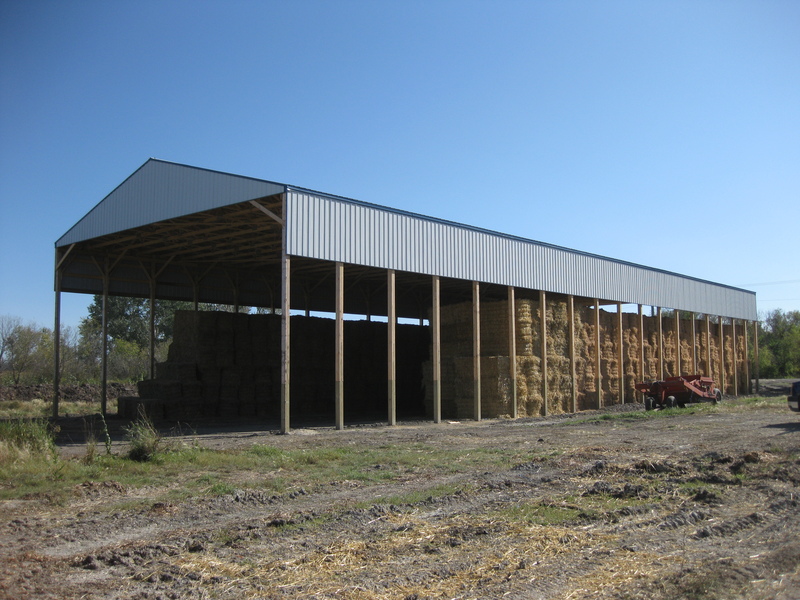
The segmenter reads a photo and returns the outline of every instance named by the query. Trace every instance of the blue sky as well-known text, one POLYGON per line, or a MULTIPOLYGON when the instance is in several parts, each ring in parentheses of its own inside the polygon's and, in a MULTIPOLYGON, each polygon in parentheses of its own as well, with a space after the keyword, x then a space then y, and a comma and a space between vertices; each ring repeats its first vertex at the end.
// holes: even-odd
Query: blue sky
MULTIPOLYGON (((147 1, 132 2, 0 0, 0 314, 53 326, 53 243, 109 192, 150 157, 288 183, 613 257, 757 291, 759 310, 800 310, 800 3, 793 1, 420 1, 147 1)), ((63 322, 77 325, 92 297, 64 294, 63 322)))

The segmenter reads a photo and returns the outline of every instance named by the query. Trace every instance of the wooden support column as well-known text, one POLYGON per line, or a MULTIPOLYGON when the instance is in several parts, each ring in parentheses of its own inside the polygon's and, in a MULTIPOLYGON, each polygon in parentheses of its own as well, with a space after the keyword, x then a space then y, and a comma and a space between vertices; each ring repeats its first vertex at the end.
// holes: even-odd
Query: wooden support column
POLYGON ((718 316, 719 330, 719 352, 720 374, 720 388, 723 394, 726 392, 725 386, 726 380, 724 357, 724 331, 723 316, 718 316))
POLYGON ((601 345, 600 322, 600 306, 599 299, 595 298, 595 336, 596 352, 595 361, 596 375, 597 397, 597 408, 603 408, 602 382, 601 361, 601 345))
POLYGON ((754 323, 754 351, 755 373, 755 394, 759 393, 760 389, 760 372, 759 353, 758 334, 759 326, 759 322, 757 319, 754 323))
POLYGON ((577 388, 576 365, 575 336, 574 298, 571 294, 568 298, 569 338, 570 381, 571 383, 571 405, 573 413, 577 412, 577 388))
POLYGON ((150 288, 150 293, 148 310, 149 314, 149 353, 150 375, 150 379, 155 379, 155 365, 156 363, 155 356, 155 283, 151 281, 150 288))
POLYGON ((674 309, 675 325, 675 343, 676 365, 676 371, 675 376, 680 376, 683 374, 682 369, 680 335, 680 312, 678 309, 674 309))
POLYGON ((706 365, 705 376, 713 378, 713 369, 711 359, 711 340, 710 317, 707 313, 705 316, 706 342, 706 346, 705 350, 706 354, 706 365))
POLYGON ((619 386, 619 404, 625 404, 625 385, 624 352, 624 341, 623 322, 622 307, 621 303, 617 303, 617 322, 618 344, 618 356, 619 368, 618 372, 619 386))
POLYGON ((481 385, 480 350, 480 285, 477 281, 473 281, 472 285, 473 293, 473 404, 473 416, 476 421, 481 421, 481 385))
POLYGON ((658 334, 659 356, 659 380, 664 380, 665 373, 664 372, 664 354, 663 331, 663 327, 662 310, 660 306, 657 308, 658 326, 658 334))
POLYGON ((431 320, 432 348, 433 354, 432 358, 433 398, 433 420, 436 424, 441 422, 441 335, 440 312, 440 281, 438 276, 433 276, 432 281, 432 309, 431 320))
POLYGON ((744 343, 744 357, 745 379, 746 383, 745 392, 752 395, 752 387, 750 375, 749 341, 748 322, 743 319, 744 343))
POLYGON ((282 255, 281 272, 281 358, 282 362, 281 375, 281 433, 285 434, 290 431, 290 324, 291 289, 290 282, 290 258, 284 251, 282 255))
POLYGON ((733 374, 733 378, 734 396, 738 397, 739 393, 738 380, 738 357, 737 353, 736 330, 736 318, 731 318, 732 334, 732 352, 733 374))
POLYGON ((108 372, 108 317, 107 319, 108 303, 109 281, 108 269, 106 268, 103 275, 102 315, 101 318, 102 351, 101 382, 101 414, 105 417, 107 414, 107 394, 108 372))
POLYGON ((55 303, 54 326, 54 389, 52 415, 53 418, 58 418, 60 395, 60 375, 61 355, 60 351, 61 343, 61 330, 60 326, 61 312, 61 291, 62 273, 60 269, 56 266, 55 281, 55 303))
POLYGON ((539 290, 540 317, 541 356, 542 374, 542 384, 543 412, 544 416, 548 416, 549 412, 548 395, 549 395, 548 384, 547 342, 547 318, 546 295, 545 291, 539 290))
POLYGON ((508 329, 509 351, 509 373, 511 384, 511 417, 514 419, 518 418, 517 395, 517 378, 516 355, 516 320, 515 297, 515 288, 512 286, 508 286, 508 329))
POLYGON ((341 431, 344 427, 344 334, 343 318, 344 310, 343 306, 344 302, 344 264, 340 262, 336 262, 335 267, 335 304, 336 308, 335 333, 335 428, 341 431))
POLYGON ((645 363, 644 340, 645 339, 644 332, 644 325, 643 308, 641 304, 639 304, 637 309, 639 325, 639 382, 643 382, 645 379, 645 363))
POLYGON ((388 354, 388 424, 391 426, 396 425, 396 319, 396 278, 395 271, 390 269, 387 274, 387 312, 388 346, 387 350, 388 354))
POLYGON ((692 374, 697 374, 698 370, 697 357, 697 349, 696 326, 696 313, 692 312, 691 315, 691 325, 692 347, 692 374))

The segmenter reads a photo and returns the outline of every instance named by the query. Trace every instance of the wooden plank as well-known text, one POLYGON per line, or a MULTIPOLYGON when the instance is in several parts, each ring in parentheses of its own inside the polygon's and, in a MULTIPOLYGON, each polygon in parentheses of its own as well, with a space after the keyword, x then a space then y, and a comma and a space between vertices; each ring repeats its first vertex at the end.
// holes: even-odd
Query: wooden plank
POLYGON ((390 269, 387 273, 387 297, 388 317, 387 321, 388 337, 388 346, 387 350, 388 356, 388 424, 391 426, 396 425, 396 322, 397 318, 396 307, 396 278, 395 271, 390 269))
POLYGON ((543 412, 544 416, 548 416, 549 412, 548 397, 549 393, 548 384, 547 338, 547 319, 546 292, 540 289, 539 293, 540 315, 541 360, 542 370, 542 382, 543 412))
POLYGON ((516 319, 515 296, 515 288, 512 286, 508 286, 508 325, 509 357, 509 374, 511 382, 511 417, 515 419, 518 418, 517 396, 517 378, 516 355, 516 319))
POLYGON ((335 326, 335 427, 338 431, 344 429, 344 341, 343 330, 344 278, 344 265, 340 262, 336 262, 335 267, 335 309, 336 313, 335 326))
POLYGON ((481 421, 481 385, 480 352, 480 285, 477 281, 473 281, 472 285, 473 295, 473 416, 476 421, 481 421))
POLYGON ((432 376, 433 382, 433 419, 435 423, 441 423, 441 336, 440 303, 440 281, 438 276, 433 276, 432 281, 432 317, 431 321, 433 354, 432 358, 433 366, 433 371, 432 376))
POLYGON ((595 359, 596 376, 597 396, 597 408, 603 408, 602 380, 601 361, 601 344, 600 321, 600 303, 598 298, 595 298, 595 342, 596 346, 595 359))
POLYGON ((568 296, 569 338, 569 352, 570 370, 571 392, 571 399, 572 413, 577 412, 578 408, 577 401, 577 387, 576 364, 575 324, 574 301, 574 296, 568 296))
POLYGON ((707 313, 705 316, 706 342, 705 353, 706 351, 706 369, 704 370, 704 374, 709 377, 713 377, 713 369, 711 359, 711 348, 710 317, 707 313))

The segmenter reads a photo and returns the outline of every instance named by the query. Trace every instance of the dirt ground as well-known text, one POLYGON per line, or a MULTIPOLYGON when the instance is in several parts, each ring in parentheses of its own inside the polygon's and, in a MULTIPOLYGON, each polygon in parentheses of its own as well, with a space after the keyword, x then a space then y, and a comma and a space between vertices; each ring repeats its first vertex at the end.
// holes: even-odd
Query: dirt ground
MULTIPOLYGON (((193 432, 198 444, 219 448, 245 447, 257 443, 286 449, 353 445, 420 444, 429 450, 515 448, 526 459, 492 472, 458 473, 444 468, 415 471, 387 483, 369 485, 347 480, 277 496, 247 489, 216 497, 125 508, 121 500, 149 493, 117 485, 85 482, 66 506, 54 506, 40 500, 6 501, 0 508, 0 597, 60 599, 309 598, 421 600, 425 598, 608 599, 794 599, 800 597, 800 525, 796 517, 800 490, 800 416, 786 409, 783 383, 763 382, 777 400, 763 406, 650 419, 602 418, 615 412, 644 410, 639 404, 552 418, 433 424, 302 429, 286 436, 240 428, 193 432), (402 504, 382 504, 379 499, 444 488, 453 491, 402 504)), ((64 455, 77 452, 78 445, 63 444, 64 455)))

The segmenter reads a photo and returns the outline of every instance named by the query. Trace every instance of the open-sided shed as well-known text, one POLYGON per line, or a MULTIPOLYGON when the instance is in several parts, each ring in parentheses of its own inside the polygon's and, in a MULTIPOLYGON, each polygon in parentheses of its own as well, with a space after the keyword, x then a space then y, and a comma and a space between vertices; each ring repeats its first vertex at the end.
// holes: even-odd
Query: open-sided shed
MULTIPOLYGON (((343 323, 345 314, 387 317, 386 378, 387 416, 390 424, 396 420, 396 325, 399 318, 414 319, 431 327, 430 382, 433 420, 441 420, 441 307, 470 303, 472 309, 473 417, 481 418, 481 302, 504 302, 509 315, 506 335, 512 395, 516 398, 518 370, 516 308, 517 295, 533 298, 538 306, 543 380, 543 411, 547 412, 547 360, 553 351, 546 348, 548 297, 562 300, 573 315, 575 303, 592 307, 597 314, 595 378, 601 378, 600 305, 614 305, 619 316, 615 340, 621 366, 625 349, 621 304, 638 304, 639 336, 643 339, 642 306, 657 307, 660 326, 661 307, 673 309, 677 349, 680 345, 682 313, 690 313, 694 333, 698 314, 705 315, 705 348, 699 347, 692 333, 692 371, 705 350, 707 370, 711 370, 711 316, 721 339, 724 325, 732 328, 733 352, 737 353, 737 338, 757 316, 754 292, 613 259, 287 185, 150 159, 115 189, 56 242, 56 331, 59 331, 60 293, 68 292, 192 301, 266 308, 281 316, 281 346, 280 427, 284 432, 290 429, 291 385, 290 379, 292 311, 335 313, 334 415, 337 428, 344 425, 343 323)), ((575 377, 574 331, 570 332, 569 357, 572 364, 571 391, 573 398, 581 391, 575 377)), ((620 366, 619 401, 625 399, 620 366)), ((53 412, 58 413, 58 381, 53 412)), ((686 372, 688 365, 681 367, 679 354, 677 372, 686 372)), ((516 415, 515 399, 509 414, 516 415)), ((714 350, 722 355, 724 343, 714 350)), ((734 393, 742 387, 734 381, 734 393)))

